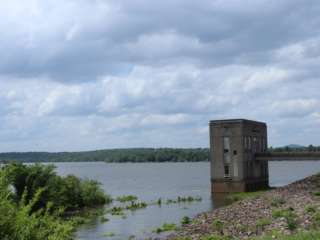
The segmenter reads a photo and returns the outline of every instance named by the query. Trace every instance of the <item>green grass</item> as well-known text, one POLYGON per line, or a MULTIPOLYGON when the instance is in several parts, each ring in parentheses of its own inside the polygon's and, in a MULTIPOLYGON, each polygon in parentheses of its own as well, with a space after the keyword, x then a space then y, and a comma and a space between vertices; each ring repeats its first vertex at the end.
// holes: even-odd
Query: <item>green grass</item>
POLYGON ((233 202, 240 201, 246 199, 252 198, 256 198, 260 196, 266 192, 268 190, 262 190, 264 191, 248 192, 243 192, 235 193, 231 193, 227 198, 233 202))
POLYGON ((223 233, 224 223, 218 219, 214 220, 212 224, 213 230, 218 232, 223 233))
POLYGON ((313 205, 309 205, 305 207, 306 214, 307 213, 312 214, 316 212, 316 207, 312 206, 313 205))
POLYGON ((263 219, 259 219, 256 223, 257 228, 258 227, 262 227, 262 228, 266 226, 271 224, 272 222, 270 219, 266 218, 261 218, 263 219))
POLYGON ((286 209, 277 209, 272 211, 272 217, 277 218, 278 218, 282 217, 286 219, 288 229, 291 230, 293 230, 297 228, 296 214, 294 213, 294 209, 290 208, 286 209))

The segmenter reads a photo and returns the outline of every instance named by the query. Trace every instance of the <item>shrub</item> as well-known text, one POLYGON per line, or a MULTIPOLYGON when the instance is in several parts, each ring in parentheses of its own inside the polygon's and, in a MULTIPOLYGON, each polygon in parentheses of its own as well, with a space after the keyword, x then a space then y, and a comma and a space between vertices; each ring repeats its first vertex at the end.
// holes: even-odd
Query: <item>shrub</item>
POLYGON ((33 206, 32 212, 34 212, 45 207, 48 202, 52 202, 53 206, 53 209, 58 209, 62 207, 67 211, 72 210, 77 210, 84 207, 90 207, 104 204, 111 201, 111 196, 105 195, 98 182, 91 180, 82 180, 72 175, 64 177, 58 176, 54 171, 55 167, 52 165, 40 165, 42 164, 26 165, 14 163, 13 164, 9 164, 2 168, 0 174, 4 176, 8 180, 8 184, 11 184, 15 190, 13 197, 16 202, 21 201, 23 192, 27 193, 24 197, 27 204, 32 199, 37 191, 42 187, 43 191, 37 202, 33 206))
POLYGON ((311 214, 316 212, 316 208, 313 206, 309 205, 307 206, 306 206, 305 210, 307 213, 311 213, 311 214))
POLYGON ((181 224, 186 225, 184 224, 189 224, 191 221, 189 217, 188 216, 184 216, 181 221, 181 224))
POLYGON ((49 202, 46 207, 39 211, 33 212, 34 205, 38 203, 42 195, 45 191, 45 189, 38 189, 35 193, 33 198, 26 204, 26 199, 28 196, 27 192, 22 193, 22 198, 17 204, 11 197, 10 192, 6 186, 0 183, 0 212, 1 216, 0 221, 0 239, 29 240, 71 240, 74 228, 71 222, 62 220, 59 217, 60 212, 52 212, 50 209, 52 205, 49 202))
POLYGON ((275 210, 272 212, 272 216, 275 218, 277 218, 282 217, 286 219, 288 229, 290 230, 294 230, 297 226, 296 215, 295 213, 294 215, 293 208, 287 208, 289 209, 275 210))
POLYGON ((223 234, 223 230, 224 226, 223 222, 218 219, 217 219, 213 221, 212 226, 215 232, 216 231, 220 233, 223 234))

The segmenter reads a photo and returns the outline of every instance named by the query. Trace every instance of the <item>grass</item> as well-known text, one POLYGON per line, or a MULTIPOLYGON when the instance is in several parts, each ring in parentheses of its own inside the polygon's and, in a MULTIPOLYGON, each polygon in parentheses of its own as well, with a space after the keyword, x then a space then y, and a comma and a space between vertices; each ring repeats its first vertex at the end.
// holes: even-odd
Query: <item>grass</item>
POLYGON ((277 218, 278 218, 282 217, 286 219, 288 229, 291 230, 291 231, 296 229, 297 227, 296 215, 293 208, 289 208, 287 209, 277 209, 272 211, 272 217, 277 218))
POLYGON ((272 207, 278 207, 286 203, 285 199, 284 199, 280 197, 276 197, 274 198, 273 198, 270 204, 272 207))
POLYGON ((310 205, 306 206, 305 209, 306 213, 312 214, 316 212, 316 208, 314 206, 310 205))
POLYGON ((227 198, 233 202, 239 201, 250 198, 256 198, 260 196, 268 190, 262 190, 264 191, 248 192, 243 192, 235 193, 231 193, 227 198))
POLYGON ((264 228, 266 226, 271 224, 273 222, 269 219, 267 218, 261 218, 263 219, 259 219, 256 223, 256 227, 260 227, 264 228))
POLYGON ((222 234, 223 234, 224 223, 218 219, 217 219, 215 220, 214 220, 212 224, 213 230, 218 232, 222 234))

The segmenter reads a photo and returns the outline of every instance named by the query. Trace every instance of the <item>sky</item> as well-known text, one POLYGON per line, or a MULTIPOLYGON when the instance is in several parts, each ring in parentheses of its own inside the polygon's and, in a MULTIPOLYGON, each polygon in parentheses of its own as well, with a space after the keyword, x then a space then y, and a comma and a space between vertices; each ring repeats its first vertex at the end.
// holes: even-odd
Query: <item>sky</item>
POLYGON ((320 0, 203 0, 199 1, 187 0, 1 0, 0 15, 0 152, 17 151, 80 151, 98 149, 136 147, 207 147, 209 143, 208 121, 217 119, 243 118, 267 122, 270 146, 282 146, 287 144, 320 145, 320 0))

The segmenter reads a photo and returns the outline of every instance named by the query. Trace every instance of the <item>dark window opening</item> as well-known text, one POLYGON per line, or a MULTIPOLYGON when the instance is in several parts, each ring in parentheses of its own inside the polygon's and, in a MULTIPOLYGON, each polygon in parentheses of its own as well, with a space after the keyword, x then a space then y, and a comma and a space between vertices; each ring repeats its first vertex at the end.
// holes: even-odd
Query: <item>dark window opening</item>
POLYGON ((224 167, 224 173, 225 177, 229 177, 230 175, 229 167, 230 166, 226 165, 224 167))
POLYGON ((233 153, 235 155, 237 155, 237 150, 234 150, 233 153))
POLYGON ((230 151, 228 149, 224 149, 224 153, 228 153, 230 151))

